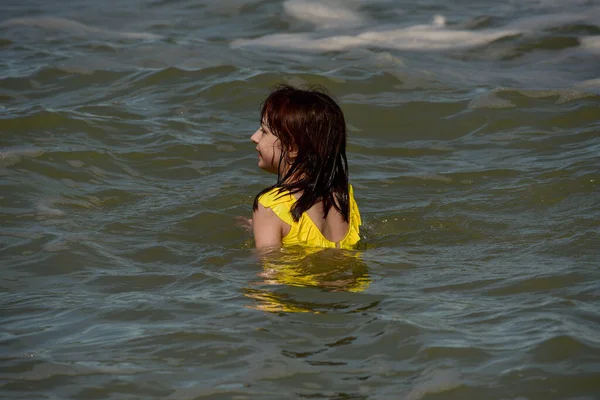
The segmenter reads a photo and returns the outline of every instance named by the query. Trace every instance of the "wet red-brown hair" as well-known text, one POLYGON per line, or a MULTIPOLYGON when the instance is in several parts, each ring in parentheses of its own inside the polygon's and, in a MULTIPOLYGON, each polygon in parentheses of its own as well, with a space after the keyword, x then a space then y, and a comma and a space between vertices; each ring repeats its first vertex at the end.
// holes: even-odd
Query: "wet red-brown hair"
POLYGON ((303 213, 319 201, 323 202, 324 219, 332 206, 341 214, 347 223, 349 219, 348 166, 346 155, 346 125, 343 113, 339 106, 326 92, 324 88, 317 86, 304 90, 281 84, 269 95, 262 105, 260 120, 280 141, 282 151, 279 167, 277 184, 262 190, 254 200, 254 209, 257 209, 259 196, 277 187, 280 193, 288 191, 292 193, 302 193, 291 210, 293 220, 298 221, 303 213))

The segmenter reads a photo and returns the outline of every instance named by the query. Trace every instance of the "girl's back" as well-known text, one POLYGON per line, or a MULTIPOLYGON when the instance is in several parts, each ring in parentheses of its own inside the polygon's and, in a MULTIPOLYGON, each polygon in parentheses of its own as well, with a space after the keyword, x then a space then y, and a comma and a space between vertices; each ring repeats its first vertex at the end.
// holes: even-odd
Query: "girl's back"
POLYGON ((284 190, 280 192, 276 187, 259 196, 257 208, 254 213, 253 229, 257 247, 269 247, 303 245, 313 247, 353 249, 360 239, 359 228, 361 224, 361 219, 357 204, 354 199, 352 186, 349 186, 349 217, 347 221, 342 214, 332 206, 326 216, 323 215, 323 202, 317 202, 308 210, 302 213, 296 222, 292 215, 292 209, 297 201, 297 197, 284 190))
POLYGON ((326 239, 339 245, 339 242, 345 237, 348 232, 349 226, 349 222, 345 221, 341 213, 332 207, 326 217, 323 217, 324 211, 323 203, 322 201, 315 204, 309 209, 306 212, 307 215, 321 233, 326 239))

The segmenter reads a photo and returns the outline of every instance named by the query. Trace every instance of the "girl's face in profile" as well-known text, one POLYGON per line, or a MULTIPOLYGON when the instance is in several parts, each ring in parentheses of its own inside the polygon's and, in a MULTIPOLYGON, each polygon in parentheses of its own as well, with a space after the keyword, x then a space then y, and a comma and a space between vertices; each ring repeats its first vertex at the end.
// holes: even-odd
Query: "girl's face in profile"
POLYGON ((257 131, 251 136, 251 140, 256 144, 256 149, 258 152, 258 167, 268 172, 276 174, 278 173, 279 166, 281 155, 281 141, 268 129, 264 123, 261 123, 261 125, 257 131))

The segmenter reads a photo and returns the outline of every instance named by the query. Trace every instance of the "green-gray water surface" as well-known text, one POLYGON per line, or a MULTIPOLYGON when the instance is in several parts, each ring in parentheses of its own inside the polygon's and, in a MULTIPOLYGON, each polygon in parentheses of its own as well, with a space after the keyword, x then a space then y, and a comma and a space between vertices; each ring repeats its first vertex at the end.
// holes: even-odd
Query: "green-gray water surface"
POLYGON ((600 399, 600 7, 597 1, 364 1, 268 0, 174 1, 170 0, 47 2, 3 1, 0 19, 0 344, 0 397, 8 399, 486 399, 600 399), (348 120, 350 176, 364 221, 360 252, 327 251, 309 254, 288 249, 261 260, 254 251, 251 236, 236 221, 250 215, 253 196, 276 179, 258 170, 251 135, 257 127, 260 103, 276 83, 325 86, 338 100, 348 120))

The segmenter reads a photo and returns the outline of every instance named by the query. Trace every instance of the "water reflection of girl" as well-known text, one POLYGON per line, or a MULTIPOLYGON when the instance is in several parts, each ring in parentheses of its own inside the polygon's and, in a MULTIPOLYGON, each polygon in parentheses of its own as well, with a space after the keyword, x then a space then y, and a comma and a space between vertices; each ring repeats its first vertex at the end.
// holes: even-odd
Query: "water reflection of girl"
POLYGON ((254 304, 248 307, 271 312, 304 312, 321 313, 326 312, 331 307, 326 304, 321 304, 315 299, 308 301, 302 301, 294 298, 293 294, 287 293, 285 286, 292 287, 310 287, 329 292, 339 291, 352 292, 362 292, 370 285, 367 267, 361 257, 360 252, 331 249, 323 249, 297 246, 268 252, 262 252, 260 257, 264 268, 258 275, 260 279, 254 282, 244 290, 246 296, 255 300, 254 304))

